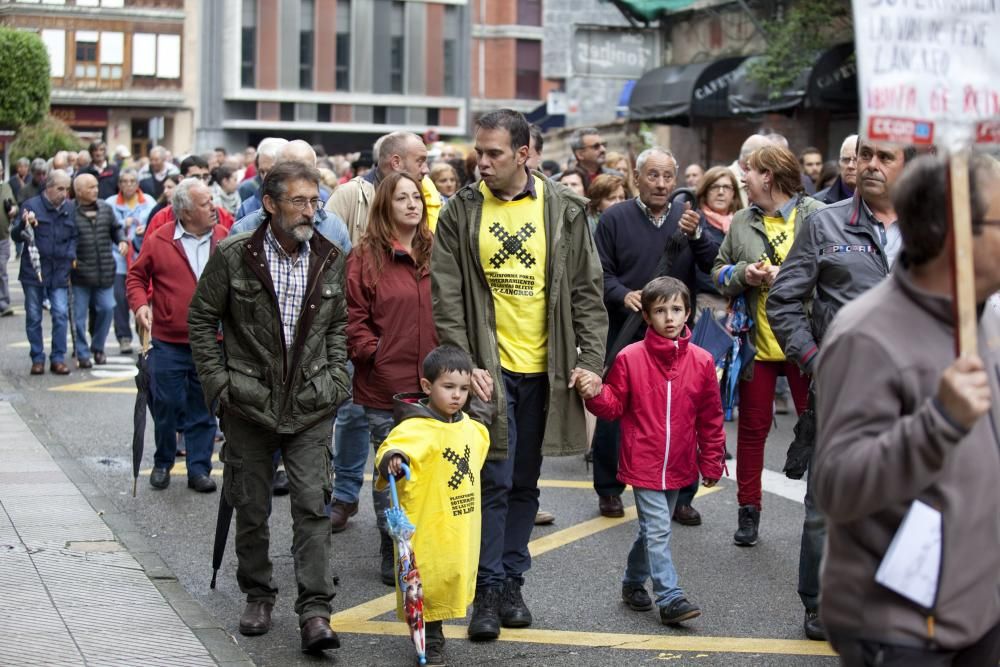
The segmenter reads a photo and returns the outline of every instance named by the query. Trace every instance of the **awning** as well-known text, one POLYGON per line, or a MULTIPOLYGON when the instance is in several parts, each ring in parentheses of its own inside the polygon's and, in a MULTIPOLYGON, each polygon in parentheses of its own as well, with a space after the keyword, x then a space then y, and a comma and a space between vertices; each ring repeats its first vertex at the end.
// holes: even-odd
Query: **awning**
POLYGON ((732 114, 758 114, 774 112, 786 112, 800 106, 837 112, 856 111, 858 106, 856 67, 853 43, 845 43, 833 47, 819 54, 811 66, 804 68, 789 87, 780 91, 750 78, 748 72, 754 63, 762 61, 762 56, 748 57, 736 71, 729 90, 728 108, 732 114))
POLYGON ((723 118, 731 115, 727 105, 728 90, 739 65, 744 61, 744 57, 729 57, 718 60, 691 64, 660 67, 644 74, 636 84, 629 101, 629 118, 637 120, 653 120, 670 124, 689 125, 692 118, 723 118))
POLYGON ((695 0, 609 0, 628 18, 642 21, 647 23, 658 18, 664 13, 688 9, 694 4, 695 0))

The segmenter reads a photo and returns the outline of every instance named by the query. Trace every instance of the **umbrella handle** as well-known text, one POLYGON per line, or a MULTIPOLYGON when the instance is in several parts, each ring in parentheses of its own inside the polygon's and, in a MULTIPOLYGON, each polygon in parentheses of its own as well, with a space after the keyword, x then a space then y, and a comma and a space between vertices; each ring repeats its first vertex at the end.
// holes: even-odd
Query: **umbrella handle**
MULTIPOLYGON (((397 490, 395 476, 390 474, 389 477, 389 481, 392 505, 395 508, 400 507, 397 490)), ((411 472, 409 467, 406 463, 401 463, 401 467, 407 480, 411 479, 411 472)))

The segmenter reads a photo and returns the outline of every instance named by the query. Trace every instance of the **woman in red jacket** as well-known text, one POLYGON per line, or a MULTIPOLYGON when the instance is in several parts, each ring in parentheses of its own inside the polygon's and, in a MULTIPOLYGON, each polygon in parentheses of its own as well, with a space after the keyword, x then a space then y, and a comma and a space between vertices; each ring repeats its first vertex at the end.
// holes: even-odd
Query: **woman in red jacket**
MULTIPOLYGON (((391 173, 378 184, 370 210, 366 232, 348 258, 346 279, 348 310, 347 340, 349 357, 354 362, 353 402, 365 408, 373 447, 376 451, 393 426, 393 395, 403 392, 418 392, 423 358, 438 345, 433 319, 429 267, 433 237, 429 228, 420 184, 406 173, 391 173)), ((385 529, 383 509, 388 508, 388 493, 375 491, 373 486, 373 501, 382 538, 381 550, 383 558, 392 558, 392 542, 385 529)))

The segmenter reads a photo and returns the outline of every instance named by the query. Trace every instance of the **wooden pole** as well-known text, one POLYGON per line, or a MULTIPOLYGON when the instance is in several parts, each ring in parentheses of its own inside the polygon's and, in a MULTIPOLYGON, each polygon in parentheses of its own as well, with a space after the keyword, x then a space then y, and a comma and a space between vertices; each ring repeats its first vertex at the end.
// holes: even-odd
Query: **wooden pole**
POLYGON ((955 316, 956 356, 977 355, 977 311, 973 257, 973 240, 971 226, 969 174, 969 150, 952 153, 949 159, 948 197, 949 201, 950 234, 953 256, 953 305, 955 316))

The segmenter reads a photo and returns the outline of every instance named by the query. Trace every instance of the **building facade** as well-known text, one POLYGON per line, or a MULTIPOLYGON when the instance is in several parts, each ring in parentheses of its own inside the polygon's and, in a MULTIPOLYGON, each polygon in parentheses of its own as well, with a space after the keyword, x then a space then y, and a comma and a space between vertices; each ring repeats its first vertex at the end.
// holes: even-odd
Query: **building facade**
POLYGON ((432 130, 443 136, 467 134, 469 105, 469 20, 467 0, 221 0, 202 3, 201 80, 197 143, 199 151, 221 144, 234 150, 273 135, 321 143, 333 152, 370 148, 375 137, 399 128, 421 133, 432 130))
POLYGON ((185 89, 197 88, 197 82, 184 65, 186 21, 185 0, 0 0, 0 23, 19 29, 38 32, 47 49, 50 57, 51 113, 64 121, 86 139, 104 138, 112 150, 124 145, 135 156, 145 155, 152 144, 159 142, 182 149, 191 147, 194 133, 194 113, 185 89))

